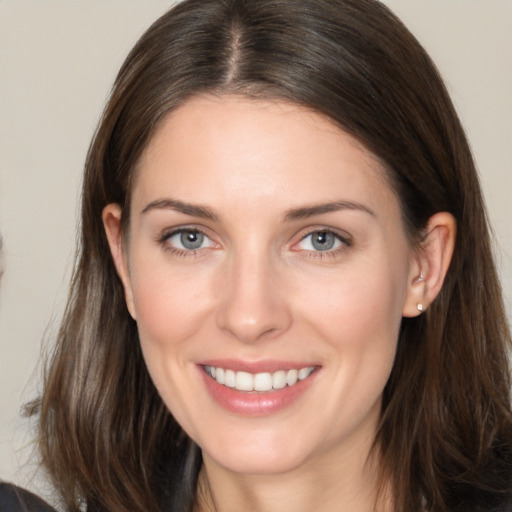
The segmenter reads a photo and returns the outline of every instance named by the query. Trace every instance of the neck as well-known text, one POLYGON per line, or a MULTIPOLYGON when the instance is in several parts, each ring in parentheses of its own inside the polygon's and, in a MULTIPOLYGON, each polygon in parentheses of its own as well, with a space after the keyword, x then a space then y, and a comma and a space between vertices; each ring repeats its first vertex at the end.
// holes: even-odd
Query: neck
POLYGON ((294 510, 294 512, 352 512, 390 512, 392 509, 390 505, 389 494, 379 487, 379 474, 376 454, 368 456, 357 461, 352 460, 344 467, 340 467, 339 458, 329 461, 324 458, 321 466, 310 464, 285 474, 253 475, 236 475, 224 468, 218 466, 205 455, 204 462, 199 479, 197 507, 194 512, 237 512, 241 510, 249 512, 280 512, 284 510, 294 510))

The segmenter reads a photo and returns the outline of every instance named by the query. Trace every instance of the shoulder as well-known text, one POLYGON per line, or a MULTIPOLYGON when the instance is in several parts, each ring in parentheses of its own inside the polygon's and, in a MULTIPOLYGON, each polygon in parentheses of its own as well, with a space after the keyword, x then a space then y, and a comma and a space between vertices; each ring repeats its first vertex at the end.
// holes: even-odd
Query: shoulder
POLYGON ((55 512, 55 510, 35 495, 19 487, 9 484, 0 482, 0 512, 55 512))

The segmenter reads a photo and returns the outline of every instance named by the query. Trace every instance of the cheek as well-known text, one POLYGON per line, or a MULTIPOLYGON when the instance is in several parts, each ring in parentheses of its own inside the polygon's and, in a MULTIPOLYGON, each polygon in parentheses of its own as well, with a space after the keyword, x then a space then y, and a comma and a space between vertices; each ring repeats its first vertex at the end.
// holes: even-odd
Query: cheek
POLYGON ((341 341, 353 339, 355 343, 364 345, 379 335, 387 337, 388 334, 397 334, 401 319, 403 305, 406 295, 406 276, 404 272, 395 273, 386 265, 377 266, 370 263, 333 275, 328 276, 316 280, 315 286, 309 285, 302 301, 306 306, 309 318, 314 320, 331 334, 329 338, 336 338, 341 341), (365 333, 373 333, 373 336, 365 336, 365 333), (353 336, 347 335, 353 332, 353 336))
POLYGON ((141 348, 148 371, 154 384, 163 400, 184 428, 195 423, 189 419, 187 403, 197 403, 198 396, 194 396, 195 389, 185 384, 195 377, 196 368, 190 362, 198 332, 205 323, 206 311, 208 302, 205 298, 205 284, 202 290, 198 288, 199 281, 191 276, 169 272, 168 265, 148 265, 143 268, 137 266, 137 274, 133 276, 132 285, 141 348))
POLYGON ((321 287, 317 286, 309 293, 309 299, 304 317, 308 318, 309 328, 321 333, 321 337, 330 345, 331 357, 337 361, 337 368, 342 369, 335 377, 338 383, 338 389, 354 389, 358 386, 370 395, 380 394, 389 376, 393 365, 402 316, 402 308, 406 293, 406 278, 404 272, 394 273, 390 265, 369 265, 346 272, 336 278, 326 279, 321 287))
POLYGON ((144 359, 152 380, 164 402, 186 431, 193 435, 195 422, 190 415, 189 404, 198 402, 197 390, 188 384, 195 376, 195 366, 190 364, 191 356, 194 352, 199 331, 205 325, 209 301, 205 297, 205 285, 202 290, 197 287, 199 281, 191 276, 176 276, 163 267, 150 266, 143 271, 139 266, 137 275, 131 280, 140 341, 144 359))
POLYGON ((201 324, 201 320, 207 308, 208 300, 206 292, 206 282, 201 280, 200 276, 185 272, 171 272, 164 266, 153 265, 147 264, 144 269, 139 266, 139 272, 132 277, 132 288, 138 326, 142 344, 149 343, 159 346, 162 350, 166 348, 171 349, 182 341, 192 337, 201 324))

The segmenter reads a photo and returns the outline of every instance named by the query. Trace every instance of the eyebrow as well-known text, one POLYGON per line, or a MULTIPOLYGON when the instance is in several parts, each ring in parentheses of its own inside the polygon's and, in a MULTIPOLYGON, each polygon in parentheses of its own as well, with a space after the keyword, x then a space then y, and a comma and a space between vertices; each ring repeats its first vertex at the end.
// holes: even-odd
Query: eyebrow
POLYGON ((368 214, 375 218, 377 217, 374 211, 365 205, 356 202, 344 201, 333 201, 335 202, 330 202, 293 209, 287 211, 284 217, 285 221, 300 220, 315 216, 347 209, 350 210, 358 210, 368 214))
MULTIPOLYGON (((344 210, 359 210, 376 218, 376 214, 370 208, 360 203, 345 201, 336 201, 292 209, 287 211, 284 216, 285 221, 301 220, 318 215, 344 210)), ((219 221, 220 217, 210 208, 206 206, 192 204, 174 199, 166 198, 156 200, 151 202, 142 210, 141 215, 153 210, 164 210, 168 209, 192 216, 207 219, 214 221, 219 221)))
POLYGON ((159 199, 151 202, 142 210, 141 215, 153 210, 173 210, 191 216, 217 221, 219 220, 219 216, 211 209, 209 207, 187 203, 173 199, 166 198, 164 199, 159 199))

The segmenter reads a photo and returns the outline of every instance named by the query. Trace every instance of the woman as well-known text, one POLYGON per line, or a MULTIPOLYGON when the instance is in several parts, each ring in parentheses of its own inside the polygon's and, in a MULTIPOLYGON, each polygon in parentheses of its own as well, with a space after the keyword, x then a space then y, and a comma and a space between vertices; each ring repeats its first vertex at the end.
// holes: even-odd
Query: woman
POLYGON ((139 41, 122 67, 88 155, 84 179, 80 251, 68 305, 39 407, 41 456, 68 510, 127 511, 156 510, 497 511, 511 508, 512 442, 507 355, 510 339, 491 253, 485 213, 474 165, 460 123, 437 72, 418 42, 381 3, 371 0, 185 0, 156 22, 139 41))

